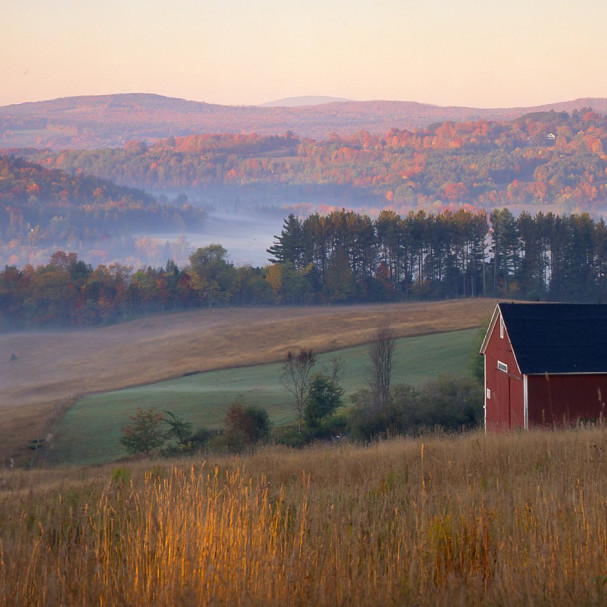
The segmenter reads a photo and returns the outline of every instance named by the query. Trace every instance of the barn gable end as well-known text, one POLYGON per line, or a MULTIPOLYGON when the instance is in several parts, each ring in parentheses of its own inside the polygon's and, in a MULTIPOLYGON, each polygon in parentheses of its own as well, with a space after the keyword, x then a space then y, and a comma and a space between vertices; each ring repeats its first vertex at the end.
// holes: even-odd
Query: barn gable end
POLYGON ((524 379, 519 367, 514 350, 511 343, 507 327, 504 322, 498 305, 495 310, 481 348, 481 353, 484 354, 485 384, 484 410, 485 414, 485 428, 491 430, 509 429, 515 427, 527 427, 526 419, 524 379))

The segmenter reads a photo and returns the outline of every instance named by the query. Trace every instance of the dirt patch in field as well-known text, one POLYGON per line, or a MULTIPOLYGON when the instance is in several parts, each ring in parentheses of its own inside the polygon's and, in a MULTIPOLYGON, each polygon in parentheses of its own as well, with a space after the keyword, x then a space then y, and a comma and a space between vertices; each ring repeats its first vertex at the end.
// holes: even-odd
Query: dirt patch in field
POLYGON ((381 322, 389 322, 398 337, 477 327, 490 316, 496 302, 489 299, 468 299, 439 302, 351 306, 307 307, 216 308, 160 315, 108 327, 64 332, 43 331, 0 334, 0 420, 4 428, 0 432, 0 438, 12 443, 10 434, 13 420, 19 422, 20 436, 26 419, 30 420, 32 438, 40 433, 59 404, 86 393, 100 392, 165 380, 188 373, 279 361, 288 350, 306 346, 322 351, 333 350, 369 342, 381 322))

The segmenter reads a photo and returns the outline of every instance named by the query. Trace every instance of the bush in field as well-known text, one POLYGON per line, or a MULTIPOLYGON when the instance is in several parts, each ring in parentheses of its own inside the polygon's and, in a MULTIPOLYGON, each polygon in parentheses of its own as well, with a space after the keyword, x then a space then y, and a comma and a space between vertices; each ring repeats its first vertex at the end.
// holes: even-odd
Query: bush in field
POLYGON ((167 439, 173 439, 176 441, 178 448, 186 449, 191 441, 192 435, 192 424, 189 422, 169 411, 165 411, 166 416, 163 421, 169 426, 169 428, 165 435, 167 439))
POLYGON ((348 432, 353 438, 369 440, 376 437, 383 437, 405 433, 407 428, 411 427, 414 420, 419 417, 419 392, 410 384, 398 384, 389 389, 387 400, 382 406, 376 406, 376 399, 370 390, 360 390, 351 397, 354 405, 350 410, 348 417, 348 432))
POLYGON ((332 378, 323 373, 317 373, 311 378, 304 404, 303 416, 306 424, 309 428, 319 428, 325 419, 331 417, 336 410, 342 405, 341 401, 344 391, 332 378))
POLYGON ((399 384, 392 387, 383 406, 377 407, 373 395, 367 390, 358 391, 352 398, 354 405, 351 409, 348 418, 348 433, 355 438, 369 440, 376 437, 384 437, 392 435, 415 434, 428 430, 440 428, 444 430, 470 429, 478 425, 482 418, 482 389, 474 379, 458 377, 446 374, 428 382, 418 389, 408 384, 399 384))
POLYGON ((438 426, 446 430, 469 429, 478 425, 482 419, 482 412, 483 396, 482 389, 473 378, 462 378, 446 374, 424 384, 420 393, 420 415, 418 423, 427 427, 434 427, 438 426))
POLYGON ((216 437, 220 435, 220 430, 210 430, 206 428, 199 428, 191 435, 191 443, 195 448, 199 448, 206 447, 211 440, 216 437))
POLYGON ((120 441, 130 455, 143 454, 147 455, 153 451, 162 447, 165 441, 165 434, 163 426, 164 417, 161 413, 157 413, 154 408, 145 410, 138 408, 136 414, 130 417, 131 423, 121 429, 123 435, 120 441))
POLYGON ((323 421, 322 425, 312 428, 305 425, 300 431, 297 424, 286 425, 273 428, 271 433, 270 440, 273 444, 283 445, 294 448, 302 448, 318 441, 329 441, 338 440, 346 436, 348 431, 348 421, 345 415, 335 415, 323 421))
POLYGON ((244 447, 252 444, 266 441, 269 435, 270 427, 269 417, 267 411, 253 406, 245 406, 238 398, 229 408, 224 421, 224 436, 226 444, 230 450, 238 450, 244 447))

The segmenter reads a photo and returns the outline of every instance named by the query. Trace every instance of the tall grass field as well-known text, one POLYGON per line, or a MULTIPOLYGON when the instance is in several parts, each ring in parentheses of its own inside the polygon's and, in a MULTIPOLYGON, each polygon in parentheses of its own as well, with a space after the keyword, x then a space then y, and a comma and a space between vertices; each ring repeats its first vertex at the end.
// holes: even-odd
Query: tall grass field
MULTIPOLYGON (((248 405, 253 405, 266 409, 273 424, 278 426, 295 420, 293 399, 280 380, 281 364, 266 364, 198 374, 130 389, 88 396, 79 400, 69 410, 57 428, 51 453, 51 461, 65 463, 103 463, 123 457, 126 453, 120 442, 121 428, 125 426, 138 407, 145 408, 153 407, 160 411, 168 410, 192 422, 195 429, 201 427, 211 429, 220 427, 228 407, 238 397, 248 405)), ((466 330, 405 338, 397 341, 393 358, 392 383, 404 382, 418 385, 444 372, 466 374, 470 372, 470 359, 478 329, 466 330)), ((321 354, 315 369, 329 369, 332 359, 339 358, 343 363, 343 375, 340 382, 346 390, 345 402, 350 393, 365 387, 369 372, 368 345, 321 354)))
POLYGON ((0 606, 30 605, 97 606, 106 605, 153 606, 339 606, 416 605, 420 606, 607 605, 607 435, 603 428, 558 432, 528 432, 486 436, 479 432, 462 436, 391 440, 369 446, 344 445, 295 451, 272 446, 239 458, 141 461, 114 467, 52 469, 44 471, 3 470, 0 485, 0 606))

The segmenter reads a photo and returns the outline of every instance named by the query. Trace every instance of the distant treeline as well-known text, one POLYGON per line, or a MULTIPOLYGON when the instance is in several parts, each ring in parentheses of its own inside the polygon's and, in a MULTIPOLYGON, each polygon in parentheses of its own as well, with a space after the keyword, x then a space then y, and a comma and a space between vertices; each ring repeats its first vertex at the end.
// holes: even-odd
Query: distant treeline
POLYGON ((503 206, 515 203, 558 203, 566 211, 589 208, 607 201, 607 118, 588 108, 571 112, 536 112, 511 121, 486 121, 444 122, 411 131, 393 128, 383 136, 363 131, 347 136, 332 134, 321 140, 301 138, 289 132, 282 136, 263 136, 255 134, 213 134, 166 138, 152 145, 134 141, 119 149, 75 150, 58 152, 47 150, 15 150, 16 154, 25 155, 47 166, 69 171, 79 170, 126 185, 150 189, 228 187, 264 185, 341 187, 345 192, 358 191, 379 201, 389 200, 396 208, 435 205, 503 206))
POLYGON ((515 216, 505 208, 488 216, 463 210, 432 215, 419 212, 402 217, 391 211, 383 211, 376 220, 344 209, 326 216, 316 214, 302 220, 290 215, 270 251, 270 264, 260 268, 234 266, 227 258, 227 252, 219 243, 199 249, 191 255, 187 266, 179 267, 170 259, 164 268, 143 268, 135 271, 118 263, 94 268, 78 259, 76 253, 55 252, 47 266, 6 267, 0 274, 0 325, 5 329, 47 325, 72 326, 108 323, 144 314, 202 306, 280 304, 319 304, 397 301, 478 296, 586 302, 607 301, 607 226, 602 220, 595 221, 587 214, 564 216, 545 214, 515 216))

